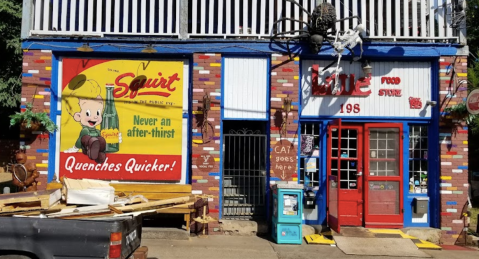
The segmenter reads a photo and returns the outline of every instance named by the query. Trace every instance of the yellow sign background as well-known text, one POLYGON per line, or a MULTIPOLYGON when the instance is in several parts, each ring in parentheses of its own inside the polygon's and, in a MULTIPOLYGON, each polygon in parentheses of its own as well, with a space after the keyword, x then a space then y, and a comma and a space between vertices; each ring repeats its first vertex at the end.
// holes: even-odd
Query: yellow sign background
MULTIPOLYGON (((112 60, 91 67, 81 72, 79 76, 99 85, 101 89, 100 95, 106 105, 106 84, 115 84, 115 89, 122 88, 114 83, 120 75, 127 73, 134 73, 135 77, 141 76, 154 80, 163 77, 167 80, 176 73, 179 79, 171 84, 170 89, 174 87, 174 91, 169 91, 160 87, 154 88, 140 88, 137 93, 148 92, 166 92, 172 94, 168 97, 153 95, 137 95, 130 100, 130 92, 124 97, 114 99, 116 108, 119 118, 119 129, 122 139, 119 150, 116 154, 140 154, 163 155, 181 155, 182 147, 182 113, 183 91, 183 61, 153 61, 131 60, 112 60), (136 137, 128 136, 129 131, 135 127, 140 130, 146 130, 151 132, 154 127, 160 130, 175 130, 174 138, 159 138, 148 134, 144 137, 136 137), (134 125, 134 115, 153 123, 149 125, 134 125), (168 127, 166 123, 168 119, 170 123, 168 127), (165 125, 161 126, 162 118, 165 125)), ((60 152, 64 151, 74 146, 82 129, 82 125, 73 118, 66 108, 68 98, 72 102, 76 102, 78 98, 70 95, 72 91, 70 85, 74 80, 62 90, 62 113, 60 130, 61 134, 60 152)), ((134 77, 123 77, 120 82, 130 85, 134 77)), ((63 70, 72 68, 64 67, 63 70)), ((101 130, 100 125, 96 129, 101 130)))

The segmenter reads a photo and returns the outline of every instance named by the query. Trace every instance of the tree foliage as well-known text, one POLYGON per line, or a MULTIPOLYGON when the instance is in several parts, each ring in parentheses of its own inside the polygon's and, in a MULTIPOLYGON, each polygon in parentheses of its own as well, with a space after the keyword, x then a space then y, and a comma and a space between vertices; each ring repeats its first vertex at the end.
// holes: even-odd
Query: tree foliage
POLYGON ((20 101, 21 91, 22 54, 20 37, 22 17, 22 0, 0 0, 0 35, 2 35, 0 38, 0 108, 6 108, 17 107, 20 101))

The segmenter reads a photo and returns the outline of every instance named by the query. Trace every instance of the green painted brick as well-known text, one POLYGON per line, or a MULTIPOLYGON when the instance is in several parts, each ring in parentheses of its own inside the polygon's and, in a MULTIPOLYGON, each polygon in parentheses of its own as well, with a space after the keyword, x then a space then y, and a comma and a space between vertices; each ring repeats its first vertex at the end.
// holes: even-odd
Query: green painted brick
POLYGON ((219 230, 219 228, 213 228, 213 231, 218 232, 219 230))
POLYGON ((209 180, 201 179, 196 181, 198 182, 196 183, 207 183, 208 181, 209 180))
POLYGON ((453 229, 450 227, 441 227, 441 230, 447 231, 451 231, 453 229))
POLYGON ((204 70, 204 67, 194 67, 194 70, 204 70))
POLYGON ((219 156, 220 152, 221 151, 211 151, 208 153, 213 154, 218 154, 219 156))
POLYGON ((277 60, 277 57, 271 57, 272 60, 277 60))
POLYGON ((270 134, 270 137, 273 138, 279 138, 282 136, 279 134, 270 134))
POLYGON ((457 158, 462 159, 463 157, 463 155, 453 155, 452 158, 457 158))
POLYGON ((30 145, 25 145, 20 147, 22 148, 20 149, 30 149, 31 148, 30 145))
POLYGON ((221 93, 221 89, 215 89, 215 92, 217 92, 221 93))
POLYGON ((453 191, 453 194, 463 194, 463 191, 453 191))
POLYGON ((450 77, 440 77, 440 80, 450 80, 450 77))
POLYGON ((280 83, 288 83, 288 80, 282 79, 278 79, 277 82, 280 83))

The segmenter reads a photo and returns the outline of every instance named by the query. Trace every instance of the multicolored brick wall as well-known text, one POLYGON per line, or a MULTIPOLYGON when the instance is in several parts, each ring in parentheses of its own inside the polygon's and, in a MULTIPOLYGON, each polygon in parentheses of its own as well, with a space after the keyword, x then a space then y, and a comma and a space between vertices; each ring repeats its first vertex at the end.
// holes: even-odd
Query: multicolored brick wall
POLYGON ((465 226, 463 211, 467 203, 468 183, 468 128, 464 121, 453 116, 443 109, 466 101, 467 95, 467 83, 460 84, 461 80, 467 80, 467 56, 444 56, 440 58, 440 68, 439 75, 440 83, 439 102, 441 114, 440 125, 440 195, 441 199, 440 216, 440 222, 442 233, 442 242, 445 244, 453 244, 463 239, 461 236, 465 234, 463 230, 465 226))
MULTIPOLYGON (((27 103, 32 103, 34 111, 50 113, 50 93, 52 62, 52 53, 48 50, 24 50, 23 55, 22 93, 21 106, 22 112, 26 107, 27 103)), ((27 132, 21 131, 20 136, 20 147, 26 151, 28 161, 35 161, 37 168, 41 176, 37 179, 38 183, 38 190, 46 189, 48 169, 48 149, 49 135, 40 131, 27 132)))
MULTIPOLYGON (((294 149, 289 150, 289 157, 297 158, 298 138, 298 123, 299 91, 300 87, 299 82, 299 75, 300 61, 298 57, 291 61, 288 55, 278 54, 272 54, 271 59, 271 82, 270 97, 271 117, 270 146, 272 155, 275 146, 282 140, 287 140, 294 145, 294 149), (286 116, 284 109, 284 98, 290 98, 292 102, 290 111, 286 123, 286 135, 283 134, 281 125, 286 116), (281 115, 284 118, 276 118, 281 115)), ((276 162, 273 154, 270 165, 270 184, 273 184, 288 181, 292 181, 297 184, 297 161, 292 161, 288 163, 282 163, 283 167, 290 165, 295 173, 290 173, 283 176, 276 166, 276 162)))
MULTIPOLYGON (((220 106, 221 100, 221 55, 212 53, 196 53, 193 57, 193 91, 192 106, 193 112, 192 131, 192 194, 204 194, 213 196, 209 201, 209 216, 218 218, 220 206, 219 202, 220 180, 220 136, 221 130, 220 126, 221 114, 220 106), (205 117, 203 113, 203 98, 207 94, 211 101, 211 108, 208 113, 207 120, 212 126, 215 132, 211 132, 209 127, 207 136, 202 134, 201 128, 205 117), (212 156, 213 169, 209 170, 201 169, 197 167, 196 162, 198 159, 203 160, 205 156, 212 156)), ((210 234, 220 233, 218 222, 213 222, 208 224, 210 234)))

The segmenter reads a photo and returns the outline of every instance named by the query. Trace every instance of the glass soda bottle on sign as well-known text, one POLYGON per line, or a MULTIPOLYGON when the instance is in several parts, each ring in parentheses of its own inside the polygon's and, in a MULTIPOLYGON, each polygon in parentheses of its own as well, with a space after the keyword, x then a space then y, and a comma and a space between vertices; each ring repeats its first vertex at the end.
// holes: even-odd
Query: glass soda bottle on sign
POLYGON ((106 84, 106 99, 105 106, 103 114, 103 119, 101 125, 101 136, 105 139, 106 143, 106 148, 105 152, 110 153, 119 152, 119 119, 115 105, 115 102, 113 97, 113 93, 114 85, 112 84, 106 84))

